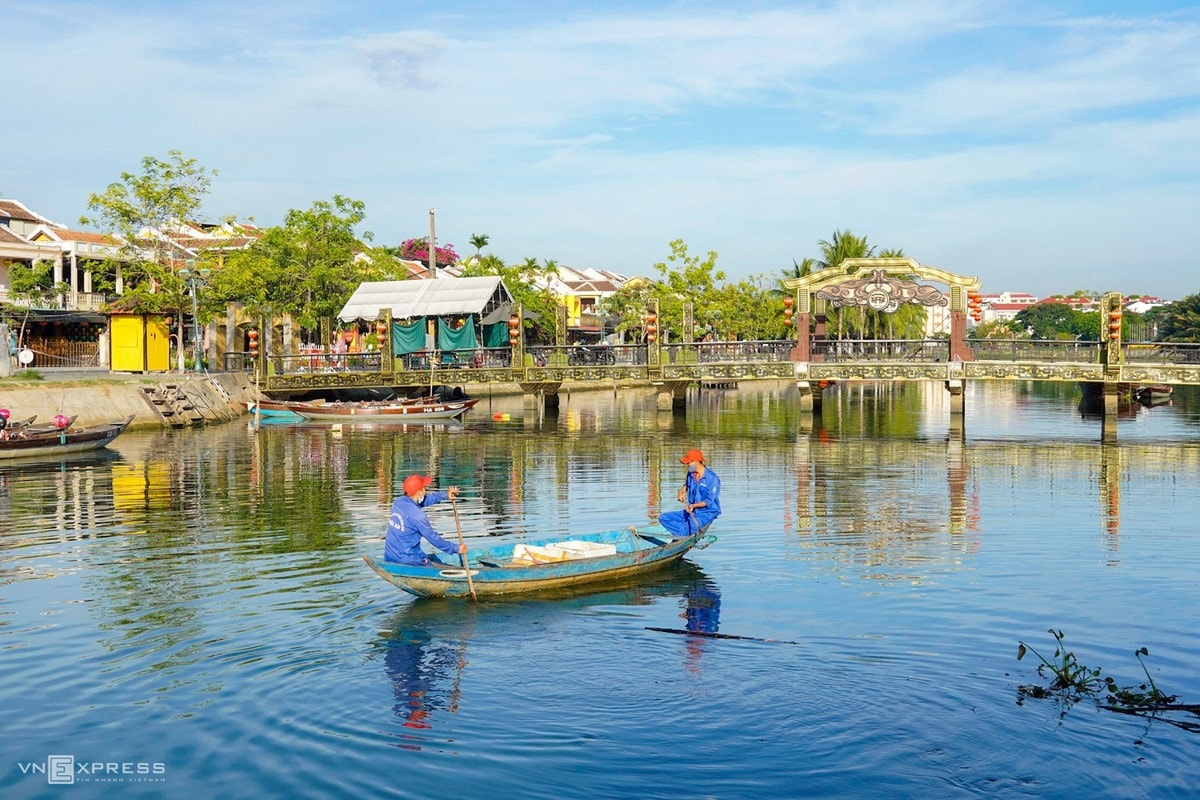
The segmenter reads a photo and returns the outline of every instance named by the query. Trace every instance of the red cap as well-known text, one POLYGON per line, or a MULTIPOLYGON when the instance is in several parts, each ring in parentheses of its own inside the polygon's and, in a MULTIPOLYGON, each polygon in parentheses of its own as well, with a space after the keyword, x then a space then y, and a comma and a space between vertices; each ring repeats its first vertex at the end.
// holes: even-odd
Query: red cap
POLYGON ((406 495, 411 497, 427 487, 432 483, 432 477, 413 474, 404 479, 403 485, 403 489, 406 495))
POLYGON ((680 458, 680 463, 687 464, 696 461, 704 462, 705 460, 703 453, 698 449, 690 449, 684 456, 680 458))

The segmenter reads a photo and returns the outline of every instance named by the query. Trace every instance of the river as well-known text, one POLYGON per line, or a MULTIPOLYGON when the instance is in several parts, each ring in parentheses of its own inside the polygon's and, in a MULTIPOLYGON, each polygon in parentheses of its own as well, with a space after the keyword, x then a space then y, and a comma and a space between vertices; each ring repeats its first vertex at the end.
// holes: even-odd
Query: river
MULTIPOLYGON (((540 414, 517 398, 483 400, 462 426, 265 426, 255 435, 244 421, 197 430, 127 433, 106 452, 54 463, 0 462, 0 795, 6 797, 396 797, 401 798, 1192 797, 1200 771, 1200 717, 1180 711, 1151 717, 1114 713, 1090 698, 1026 697, 1020 686, 1049 685, 1032 653, 1017 661, 1020 641, 1050 659, 1057 629, 1078 660, 1129 687, 1146 682, 1137 649, 1157 686, 1183 703, 1200 704, 1200 525, 1200 393, 1179 389, 1171 405, 1123 410, 1116 443, 1101 444, 1100 421, 1081 409, 1076 387, 1052 384, 971 384, 963 430, 950 429, 949 401, 940 385, 836 386, 813 422, 799 413, 796 391, 786 385, 693 395, 686 413, 659 413, 651 396, 599 391, 566 395, 558 412, 540 414), (388 505, 407 473, 432 473, 436 486, 460 485, 460 520, 469 547, 499 536, 541 538, 635 524, 671 507, 682 476, 678 456, 699 446, 724 483, 715 543, 656 576, 583 594, 483 602, 414 600, 376 577, 360 556, 380 553, 388 505), (719 632, 726 638, 654 630, 719 632)), ((443 534, 456 529, 445 503, 430 514, 443 534)))

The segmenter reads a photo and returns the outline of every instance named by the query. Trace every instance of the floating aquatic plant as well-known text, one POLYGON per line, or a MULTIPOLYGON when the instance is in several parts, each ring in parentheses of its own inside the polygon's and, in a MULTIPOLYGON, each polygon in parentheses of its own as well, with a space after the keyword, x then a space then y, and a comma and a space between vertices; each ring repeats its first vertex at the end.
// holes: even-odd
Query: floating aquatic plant
POLYGON ((1048 659, 1031 646, 1019 641, 1017 659, 1022 660, 1027 652, 1032 652, 1040 661, 1036 673, 1051 680, 1049 686, 1023 685, 1018 687, 1021 702, 1026 697, 1038 699, 1054 697, 1066 707, 1086 697, 1094 698, 1101 707, 1120 713, 1157 718, 1188 731, 1200 732, 1200 723, 1192 720, 1172 718, 1167 713, 1182 712, 1200 718, 1200 705, 1176 703, 1176 696, 1167 694, 1159 688, 1150 674, 1142 657, 1150 655, 1148 649, 1143 646, 1134 652, 1146 677, 1146 682, 1134 686, 1122 687, 1110 676, 1103 675, 1101 667, 1092 668, 1080 663, 1073 651, 1066 649, 1063 631, 1050 628, 1049 632, 1057 643, 1052 657, 1048 659))

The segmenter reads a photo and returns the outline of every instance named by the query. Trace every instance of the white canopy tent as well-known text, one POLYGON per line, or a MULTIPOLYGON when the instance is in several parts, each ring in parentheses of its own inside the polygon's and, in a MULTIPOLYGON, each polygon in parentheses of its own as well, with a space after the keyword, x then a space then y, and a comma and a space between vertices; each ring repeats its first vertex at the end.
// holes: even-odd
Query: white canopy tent
POLYGON ((511 306, 513 298, 499 276, 486 277, 391 281, 362 283, 338 314, 338 319, 347 322, 361 319, 368 320, 376 319, 383 309, 389 309, 394 320, 411 318, 462 315, 476 315, 485 316, 506 304, 511 306))

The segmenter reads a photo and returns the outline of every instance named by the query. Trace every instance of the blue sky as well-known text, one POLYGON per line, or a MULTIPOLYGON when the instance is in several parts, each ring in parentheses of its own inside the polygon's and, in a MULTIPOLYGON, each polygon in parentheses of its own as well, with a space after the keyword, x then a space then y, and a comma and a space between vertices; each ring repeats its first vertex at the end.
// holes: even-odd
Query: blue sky
POLYGON ((1149 293, 1175 299, 1200 289, 1200 7, 1185 2, 972 2, 968 0, 752 3, 658 2, 226 2, 18 3, 0 0, 0 67, 6 84, 0 192, 57 221, 74 225, 86 211, 86 197, 174 148, 218 173, 203 211, 213 221, 229 215, 277 225, 288 211, 342 194, 366 203, 368 229, 384 245, 428 233, 428 210, 436 209, 438 240, 469 254, 471 234, 489 235, 487 250, 510 262, 529 258, 650 276, 678 238, 697 256, 712 250, 730 279, 777 275, 802 258, 819 256, 819 241, 845 229, 932 266, 983 277, 985 291, 1069 292, 1079 289, 1149 293))

